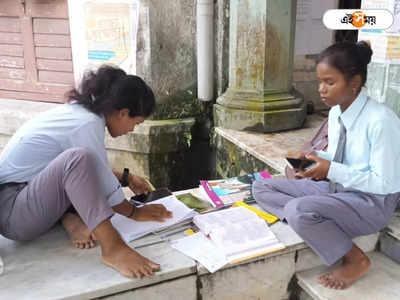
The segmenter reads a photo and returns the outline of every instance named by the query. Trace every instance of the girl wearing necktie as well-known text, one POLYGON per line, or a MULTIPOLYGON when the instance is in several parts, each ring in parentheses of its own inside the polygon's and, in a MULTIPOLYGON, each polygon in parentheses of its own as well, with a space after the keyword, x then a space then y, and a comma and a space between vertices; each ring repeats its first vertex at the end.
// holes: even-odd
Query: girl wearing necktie
MULTIPOLYGON (((330 109, 328 121, 328 148, 327 152, 315 151, 304 156, 315 163, 305 170, 297 170, 296 175, 301 180, 279 179, 270 179, 253 182, 253 195, 260 206, 289 224, 320 257, 325 264, 331 265, 342 259, 342 265, 333 271, 320 277, 318 282, 328 288, 343 289, 349 286, 369 270, 370 262, 367 256, 352 242, 353 238, 378 232, 388 224, 395 209, 400 195, 400 182, 397 177, 400 166, 400 121, 396 114, 386 106, 371 99, 363 88, 367 79, 367 66, 371 60, 372 52, 369 43, 362 41, 356 44, 347 42, 334 44, 323 51, 318 57, 316 70, 319 81, 319 92, 322 100, 330 109)), ((299 153, 298 158, 305 154, 299 153)))

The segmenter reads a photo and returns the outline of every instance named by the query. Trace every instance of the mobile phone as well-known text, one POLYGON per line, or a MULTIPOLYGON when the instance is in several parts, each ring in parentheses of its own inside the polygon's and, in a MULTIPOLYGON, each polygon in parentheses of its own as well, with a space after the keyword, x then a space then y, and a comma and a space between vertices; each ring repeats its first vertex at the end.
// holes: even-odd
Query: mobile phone
POLYGON ((137 195, 131 197, 131 202, 136 202, 145 203, 149 202, 165 197, 172 195, 172 193, 168 188, 164 187, 155 190, 147 194, 143 194, 137 195))
POLYGON ((301 159, 296 158, 286 157, 286 161, 291 168, 300 170, 304 170, 314 164, 315 164, 315 162, 311 160, 309 160, 305 158, 299 158, 301 159))

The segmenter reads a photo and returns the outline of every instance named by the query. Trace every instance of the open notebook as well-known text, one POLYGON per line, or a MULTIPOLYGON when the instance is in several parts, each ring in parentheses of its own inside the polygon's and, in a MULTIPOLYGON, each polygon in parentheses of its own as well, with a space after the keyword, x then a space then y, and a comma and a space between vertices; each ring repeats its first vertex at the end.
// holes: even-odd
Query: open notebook
POLYGON ((254 212, 242 206, 241 206, 204 214, 200 214, 194 217, 193 221, 200 230, 196 235, 186 237, 173 241, 172 247, 180 251, 198 261, 211 272, 214 272, 228 263, 235 263, 284 249, 285 247, 277 238, 268 226, 265 221, 254 212))
POLYGON ((196 225, 225 255, 230 262, 234 263, 238 261, 247 259, 283 249, 284 245, 280 242, 268 226, 264 220, 259 217, 252 211, 243 207, 236 207, 201 215, 195 216, 193 221, 196 225))
POLYGON ((190 209, 173 195, 171 195, 151 202, 151 203, 145 205, 156 204, 160 204, 164 205, 167 209, 173 213, 173 217, 162 222, 149 221, 143 222, 133 220, 119 214, 115 214, 111 219, 112 224, 117 230, 120 234, 123 239, 127 242, 137 239, 147 234, 163 229, 192 218, 198 213, 191 209, 190 209))

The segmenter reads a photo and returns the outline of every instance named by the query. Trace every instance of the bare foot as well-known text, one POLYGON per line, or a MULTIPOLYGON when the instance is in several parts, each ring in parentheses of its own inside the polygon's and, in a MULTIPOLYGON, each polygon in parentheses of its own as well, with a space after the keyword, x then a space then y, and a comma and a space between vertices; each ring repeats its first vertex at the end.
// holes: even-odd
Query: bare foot
POLYGON ((319 279, 319 283, 324 286, 328 288, 335 289, 344 289, 348 287, 357 280, 369 270, 370 266, 370 261, 368 257, 363 253, 361 249, 354 245, 353 247, 343 258, 342 266, 335 270, 329 273, 322 275, 319 279))
POLYGON ((102 255, 102 262, 107 265, 113 268, 119 272, 123 275, 129 277, 134 277, 141 278, 144 276, 149 276, 153 275, 153 272, 160 270, 160 265, 153 262, 142 256, 137 252, 125 245, 123 245, 113 250, 110 255, 102 255))
POLYGON ((63 226, 67 232, 74 246, 81 249, 87 249, 91 248, 95 246, 95 238, 94 234, 89 231, 89 229, 79 216, 75 214, 67 212, 62 218, 61 221, 63 226))

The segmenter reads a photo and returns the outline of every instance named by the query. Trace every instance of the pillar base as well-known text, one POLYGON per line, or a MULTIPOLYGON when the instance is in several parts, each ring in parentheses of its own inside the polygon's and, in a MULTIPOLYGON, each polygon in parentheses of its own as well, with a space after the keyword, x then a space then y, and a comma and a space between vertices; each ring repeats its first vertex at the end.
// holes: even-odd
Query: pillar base
POLYGON ((263 95, 258 95, 254 93, 233 92, 229 90, 217 100, 217 104, 214 105, 214 118, 215 126, 230 129, 246 131, 254 131, 266 133, 298 128, 302 126, 306 117, 306 105, 303 99, 297 96, 292 95, 288 93, 275 93, 263 95))

